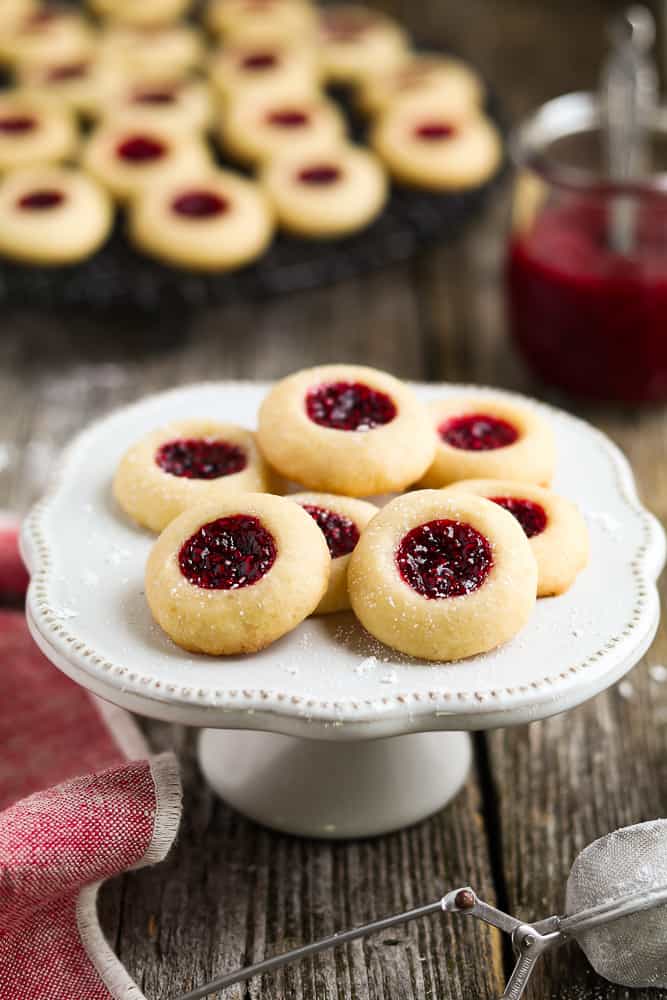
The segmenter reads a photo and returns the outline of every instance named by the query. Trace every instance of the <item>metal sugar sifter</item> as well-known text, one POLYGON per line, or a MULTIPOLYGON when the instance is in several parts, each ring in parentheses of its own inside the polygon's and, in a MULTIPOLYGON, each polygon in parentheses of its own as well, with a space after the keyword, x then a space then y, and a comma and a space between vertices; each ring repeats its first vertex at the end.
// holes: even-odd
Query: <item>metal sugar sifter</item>
POLYGON ((437 913, 456 913, 476 918, 510 935, 517 961, 500 1000, 517 1000, 522 996, 540 956, 571 939, 577 942, 596 971, 611 982, 624 986, 667 988, 667 819, 659 819, 617 830, 588 845, 576 858, 569 874, 566 890, 566 914, 526 923, 483 902, 469 886, 454 890, 434 902, 342 932, 227 974, 182 996, 177 1000, 197 1000, 223 988, 394 926, 437 913))

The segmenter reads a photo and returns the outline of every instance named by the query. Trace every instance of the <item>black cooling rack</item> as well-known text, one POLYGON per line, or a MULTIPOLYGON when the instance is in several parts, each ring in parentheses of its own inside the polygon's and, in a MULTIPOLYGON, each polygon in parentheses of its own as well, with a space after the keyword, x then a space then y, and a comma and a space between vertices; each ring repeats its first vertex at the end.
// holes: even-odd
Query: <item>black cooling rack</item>
MULTIPOLYGON (((280 233, 260 260, 243 269, 226 273, 199 273, 163 264, 136 251, 125 236, 123 215, 119 212, 111 238, 98 252, 83 263, 59 267, 35 267, 0 259, 0 305, 103 310, 118 309, 146 312, 224 304, 236 300, 255 300, 278 294, 318 287, 404 261, 435 242, 451 242, 458 237, 466 223, 480 211, 504 172, 505 162, 495 176, 481 187, 457 194, 437 194, 394 185, 383 213, 363 231, 338 240, 311 241, 280 233)), ((347 114, 352 139, 364 141, 365 125, 345 91, 339 90, 332 93, 347 114)), ((506 137, 508 127, 498 100, 492 93, 485 109, 506 137)), ((219 158, 220 163, 238 170, 238 166, 219 158)))

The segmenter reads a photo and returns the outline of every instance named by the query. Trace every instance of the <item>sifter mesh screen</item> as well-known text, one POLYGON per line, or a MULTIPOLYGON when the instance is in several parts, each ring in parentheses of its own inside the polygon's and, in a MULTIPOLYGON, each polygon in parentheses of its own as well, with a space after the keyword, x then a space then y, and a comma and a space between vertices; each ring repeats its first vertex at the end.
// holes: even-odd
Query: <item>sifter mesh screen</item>
MULTIPOLYGON (((661 819, 620 829, 603 837, 587 846, 577 857, 571 869, 567 884, 566 905, 567 915, 573 915, 637 893, 653 894, 659 886, 667 887, 667 819, 661 819)), ((612 922, 576 934, 576 938, 594 969, 608 980, 625 986, 667 988, 667 904, 622 917, 612 922)))

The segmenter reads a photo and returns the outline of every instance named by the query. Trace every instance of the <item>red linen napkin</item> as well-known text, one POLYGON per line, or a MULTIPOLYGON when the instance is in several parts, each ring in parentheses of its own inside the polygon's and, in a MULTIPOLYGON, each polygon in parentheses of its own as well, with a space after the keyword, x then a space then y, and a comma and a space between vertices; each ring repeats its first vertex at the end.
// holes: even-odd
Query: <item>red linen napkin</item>
MULTIPOLYGON (((142 1000, 142 995, 105 941, 97 920, 96 895, 102 881, 125 870, 161 861, 170 849, 180 820, 180 786, 176 761, 171 753, 152 758, 131 716, 87 694, 52 666, 31 641, 22 612, 0 610, 0 1000, 142 1000)), ((16 529, 0 519, 0 600, 14 597, 25 582, 17 556, 16 529)))

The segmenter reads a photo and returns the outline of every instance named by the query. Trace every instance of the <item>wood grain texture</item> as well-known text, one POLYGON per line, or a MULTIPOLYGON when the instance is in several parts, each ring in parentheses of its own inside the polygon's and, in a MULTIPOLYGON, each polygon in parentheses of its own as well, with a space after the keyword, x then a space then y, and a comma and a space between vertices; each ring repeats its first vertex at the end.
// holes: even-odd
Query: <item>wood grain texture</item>
MULTIPOLYGON (((459 882, 470 882, 488 899, 498 898, 525 918, 541 917, 562 907, 565 879, 575 854, 590 840, 619 825, 667 813, 667 687, 649 667, 667 661, 665 633, 625 685, 560 718, 480 738, 482 771, 474 770, 464 791, 446 810, 412 830, 371 841, 332 845, 273 835, 242 819, 212 795, 196 772, 194 732, 150 722, 146 728, 156 750, 175 745, 182 761, 186 794, 183 826, 173 853, 163 865, 119 879, 105 888, 100 902, 104 926, 117 951, 150 1000, 165 1000, 217 973, 330 932, 427 900, 459 882)), ((4 316, 0 352, 0 502, 21 511, 40 493, 62 445, 90 419, 141 395, 170 386, 211 378, 275 378, 299 366, 337 360, 378 365, 406 378, 469 380, 532 392, 559 403, 564 400, 533 382, 506 339, 501 276, 509 194, 509 185, 456 247, 435 248, 414 261, 359 280, 284 298, 205 311, 161 329, 111 326, 36 314, 28 308, 4 316)), ((550 95, 595 85, 604 45, 604 20, 616 4, 603 0, 468 0, 463 4, 440 4, 430 0, 388 0, 385 6, 401 16, 420 40, 450 45, 481 67, 502 95, 514 120, 550 95)), ((300 1000, 390 1000, 493 998, 501 992, 501 948, 496 935, 471 923, 432 918, 229 991, 224 996, 300 1000)), ((636 413, 564 404, 606 429, 631 456, 647 505, 667 519, 667 442, 664 411, 636 413)), ((529 996, 563 1000, 621 1000, 628 992, 606 985, 573 949, 547 963, 529 996)), ((632 993, 640 1000, 661 995, 632 993)))

